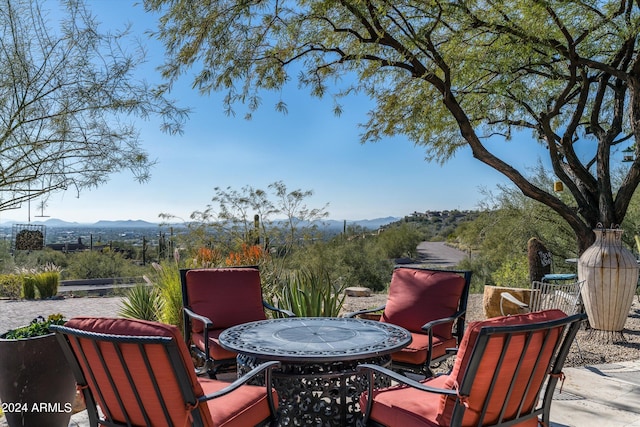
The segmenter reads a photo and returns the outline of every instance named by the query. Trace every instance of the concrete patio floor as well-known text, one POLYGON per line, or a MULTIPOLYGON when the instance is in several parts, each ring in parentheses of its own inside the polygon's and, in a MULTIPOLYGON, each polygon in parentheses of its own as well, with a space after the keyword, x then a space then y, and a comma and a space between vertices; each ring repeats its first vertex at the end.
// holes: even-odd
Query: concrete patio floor
MULTIPOLYGON (((574 368, 564 368, 566 377, 561 393, 558 384, 551 411, 551 427, 640 427, 640 360, 605 365, 597 365, 574 368)), ((89 423, 85 410, 72 416, 69 427, 88 427, 89 423)), ((5 420, 0 417, 0 426, 7 427, 5 420)))

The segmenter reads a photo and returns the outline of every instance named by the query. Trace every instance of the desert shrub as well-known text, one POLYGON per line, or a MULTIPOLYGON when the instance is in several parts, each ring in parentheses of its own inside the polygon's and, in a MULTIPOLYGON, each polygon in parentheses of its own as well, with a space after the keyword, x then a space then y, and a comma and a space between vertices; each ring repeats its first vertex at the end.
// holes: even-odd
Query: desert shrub
POLYGON ((479 256, 475 257, 464 258, 455 268, 459 270, 468 270, 472 271, 472 276, 471 280, 470 293, 483 293, 485 284, 493 284, 491 276, 494 270, 486 260, 479 256))
POLYGON ((340 236, 328 242, 319 242, 297 250, 292 257, 290 268, 295 269, 307 268, 314 269, 322 269, 331 266, 330 273, 332 280, 339 281, 346 287, 355 286, 364 286, 376 291, 383 291, 389 283, 394 262, 387 258, 385 253, 377 243, 376 238, 347 238, 340 236))
POLYGON ((22 280, 20 276, 15 274, 5 274, 0 276, 0 297, 8 298, 13 299, 18 299, 21 297, 22 285, 22 280))
POLYGON ((85 251, 74 254, 69 259, 69 263, 66 269, 65 279, 84 279, 138 276, 140 270, 129 261, 125 259, 121 254, 112 252, 85 251))
POLYGON ((49 264, 58 266, 61 270, 66 268, 71 257, 73 257, 73 254, 68 254, 48 248, 40 251, 25 252, 17 251, 14 256, 15 260, 15 264, 21 268, 30 269, 37 269, 43 266, 49 265, 49 264))
POLYGON ((493 281, 499 286, 519 287, 526 288, 530 287, 528 263, 526 255, 509 255, 500 266, 492 275, 493 281))
POLYGON ((387 258, 400 258, 405 257, 414 258, 417 252, 417 246, 423 239, 423 233, 419 232, 416 227, 405 223, 403 223, 398 226, 391 227, 381 232, 377 238, 377 243, 384 252, 387 258))

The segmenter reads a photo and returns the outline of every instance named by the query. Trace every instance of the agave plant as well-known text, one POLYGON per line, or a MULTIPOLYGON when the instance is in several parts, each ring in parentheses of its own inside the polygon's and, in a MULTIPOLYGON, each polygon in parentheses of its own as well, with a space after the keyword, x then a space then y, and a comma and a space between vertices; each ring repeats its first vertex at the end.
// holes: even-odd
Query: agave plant
POLYGON ((302 269, 290 273, 285 282, 280 288, 274 291, 274 297, 279 307, 293 311, 298 317, 336 317, 340 312, 345 298, 344 285, 334 285, 329 274, 326 270, 316 270, 302 269))
POLYGON ((141 284, 129 289, 120 309, 118 314, 122 317, 154 321, 160 321, 161 319, 164 303, 159 291, 155 287, 141 284))

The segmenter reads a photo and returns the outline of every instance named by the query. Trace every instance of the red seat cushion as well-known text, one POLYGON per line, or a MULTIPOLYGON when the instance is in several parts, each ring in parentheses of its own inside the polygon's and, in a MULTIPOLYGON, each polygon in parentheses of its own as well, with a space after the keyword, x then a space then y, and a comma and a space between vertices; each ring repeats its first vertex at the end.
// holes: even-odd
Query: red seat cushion
MULTIPOLYGON (((212 400, 207 401, 207 405, 211 414, 214 426, 229 427, 242 427, 258 425, 270 416, 270 410, 264 386, 257 386, 247 385, 238 389, 233 392, 212 400)), ((203 378, 198 378, 206 395, 210 394, 221 389, 229 384, 224 382, 203 378)), ((277 405, 278 399, 276 392, 272 390, 274 404, 277 405)))
MULTIPOLYGON (((392 360, 398 362, 420 365, 426 363, 427 355, 429 349, 428 334, 411 333, 412 339, 411 344, 399 351, 392 354, 392 360)), ((453 337, 447 339, 434 335, 432 343, 433 344, 431 358, 432 360, 445 355, 447 348, 455 348, 457 345, 457 340, 453 337)))
MULTIPOLYGON (((209 343, 209 355, 213 360, 235 359, 237 355, 237 353, 224 349, 219 343, 218 337, 225 329, 216 329, 208 331, 209 343)), ((191 338, 191 342, 198 348, 204 352, 204 333, 192 333, 191 338)))
MULTIPOLYGON (((371 419, 388 426, 449 426, 456 398, 433 394, 406 387, 392 387, 375 391, 371 419)), ((545 311, 490 319, 470 324, 460 345, 453 370, 450 374, 428 379, 422 382, 431 386, 452 390, 462 382, 474 346, 481 328, 487 326, 506 326, 541 322, 567 317, 564 313, 558 310, 545 311)), ((535 381, 525 397, 526 381, 517 381, 506 411, 507 418, 515 413, 524 398, 523 412, 529 411, 536 402, 538 388, 545 378, 555 344, 561 338, 562 326, 551 330, 552 338, 543 353, 541 343, 546 331, 537 332, 530 344, 518 376, 527 377, 533 370, 537 360, 541 360, 534 374, 535 381)), ((505 343, 500 335, 490 339, 484 356, 473 383, 462 425, 467 426, 474 426, 478 424, 479 416, 493 375, 498 364, 497 359, 503 350, 505 343)), ((524 348, 524 335, 511 338, 499 376, 508 380, 498 382, 484 422, 489 423, 497 419, 506 397, 511 378, 515 376, 515 367, 524 348)), ((537 427, 537 421, 533 419, 516 425, 519 427, 537 427)), ((367 394, 362 394, 360 407, 365 409, 367 394)))
MULTIPOLYGON (((188 300, 188 305, 194 312, 210 319, 213 323, 215 329, 222 329, 248 322, 266 319, 263 304, 259 270, 254 268, 223 268, 219 269, 197 269, 186 271, 186 284, 188 300)), ((191 328, 195 332, 201 332, 203 328, 202 322, 194 321, 191 328)))
MULTIPOLYGON (((395 386, 389 388, 374 390, 374 402, 371 414, 371 419, 390 427, 398 426, 403 427, 426 426, 431 427, 439 426, 437 419, 440 403, 439 395, 426 393, 413 388, 402 386, 395 386)), ((446 376, 433 377, 426 382, 432 387, 444 388, 446 376)), ((360 398, 360 407, 363 412, 368 398, 367 393, 363 393, 360 398)))
MULTIPOLYGON (((386 305, 381 321, 401 326, 412 332, 423 332, 421 328, 424 324, 430 321, 451 316, 457 312, 465 283, 464 278, 457 273, 404 268, 396 268, 393 273, 386 305)), ((446 339, 452 338, 452 322, 433 327, 433 334, 446 339)))

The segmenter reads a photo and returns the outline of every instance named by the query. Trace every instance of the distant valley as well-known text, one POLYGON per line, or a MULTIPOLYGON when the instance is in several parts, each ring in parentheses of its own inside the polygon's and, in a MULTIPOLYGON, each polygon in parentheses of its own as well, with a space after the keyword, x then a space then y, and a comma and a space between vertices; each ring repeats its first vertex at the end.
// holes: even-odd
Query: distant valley
MULTIPOLYGON (((32 221, 27 224, 42 225, 49 227, 69 227, 78 228, 82 227, 91 228, 136 228, 157 227, 161 225, 160 223, 154 223, 141 220, 101 220, 95 223, 87 223, 69 222, 62 220, 53 218, 43 221, 32 221)), ((402 219, 397 217, 385 217, 385 218, 354 220, 346 220, 346 225, 351 226, 356 225, 368 229, 376 229, 380 227, 402 219)), ((344 227, 345 220, 322 220, 317 223, 320 228, 326 228, 331 229, 344 227)), ((28 222, 10 221, 0 223, 0 227, 11 227, 15 224, 26 224, 28 222)), ((184 225, 180 223, 170 224, 174 227, 184 225)))
MULTIPOLYGON (((174 235, 182 233, 187 229, 185 223, 167 224, 154 223, 141 220, 121 220, 113 221, 103 220, 91 224, 87 223, 69 222, 54 218, 43 221, 22 222, 10 221, 0 223, 0 240, 10 240, 16 232, 16 228, 20 229, 25 227, 43 227, 45 236, 45 244, 66 243, 80 243, 88 245, 112 242, 126 242, 136 246, 141 245, 144 239, 153 245, 161 238, 171 239, 174 235)), ((346 221, 346 226, 357 226, 371 230, 376 230, 385 225, 398 221, 401 218, 388 217, 379 219, 346 221)), ((319 230, 329 235, 339 234, 344 229, 345 221, 325 220, 317 223, 319 230)), ((308 224, 302 223, 298 226, 303 227, 308 224)))

